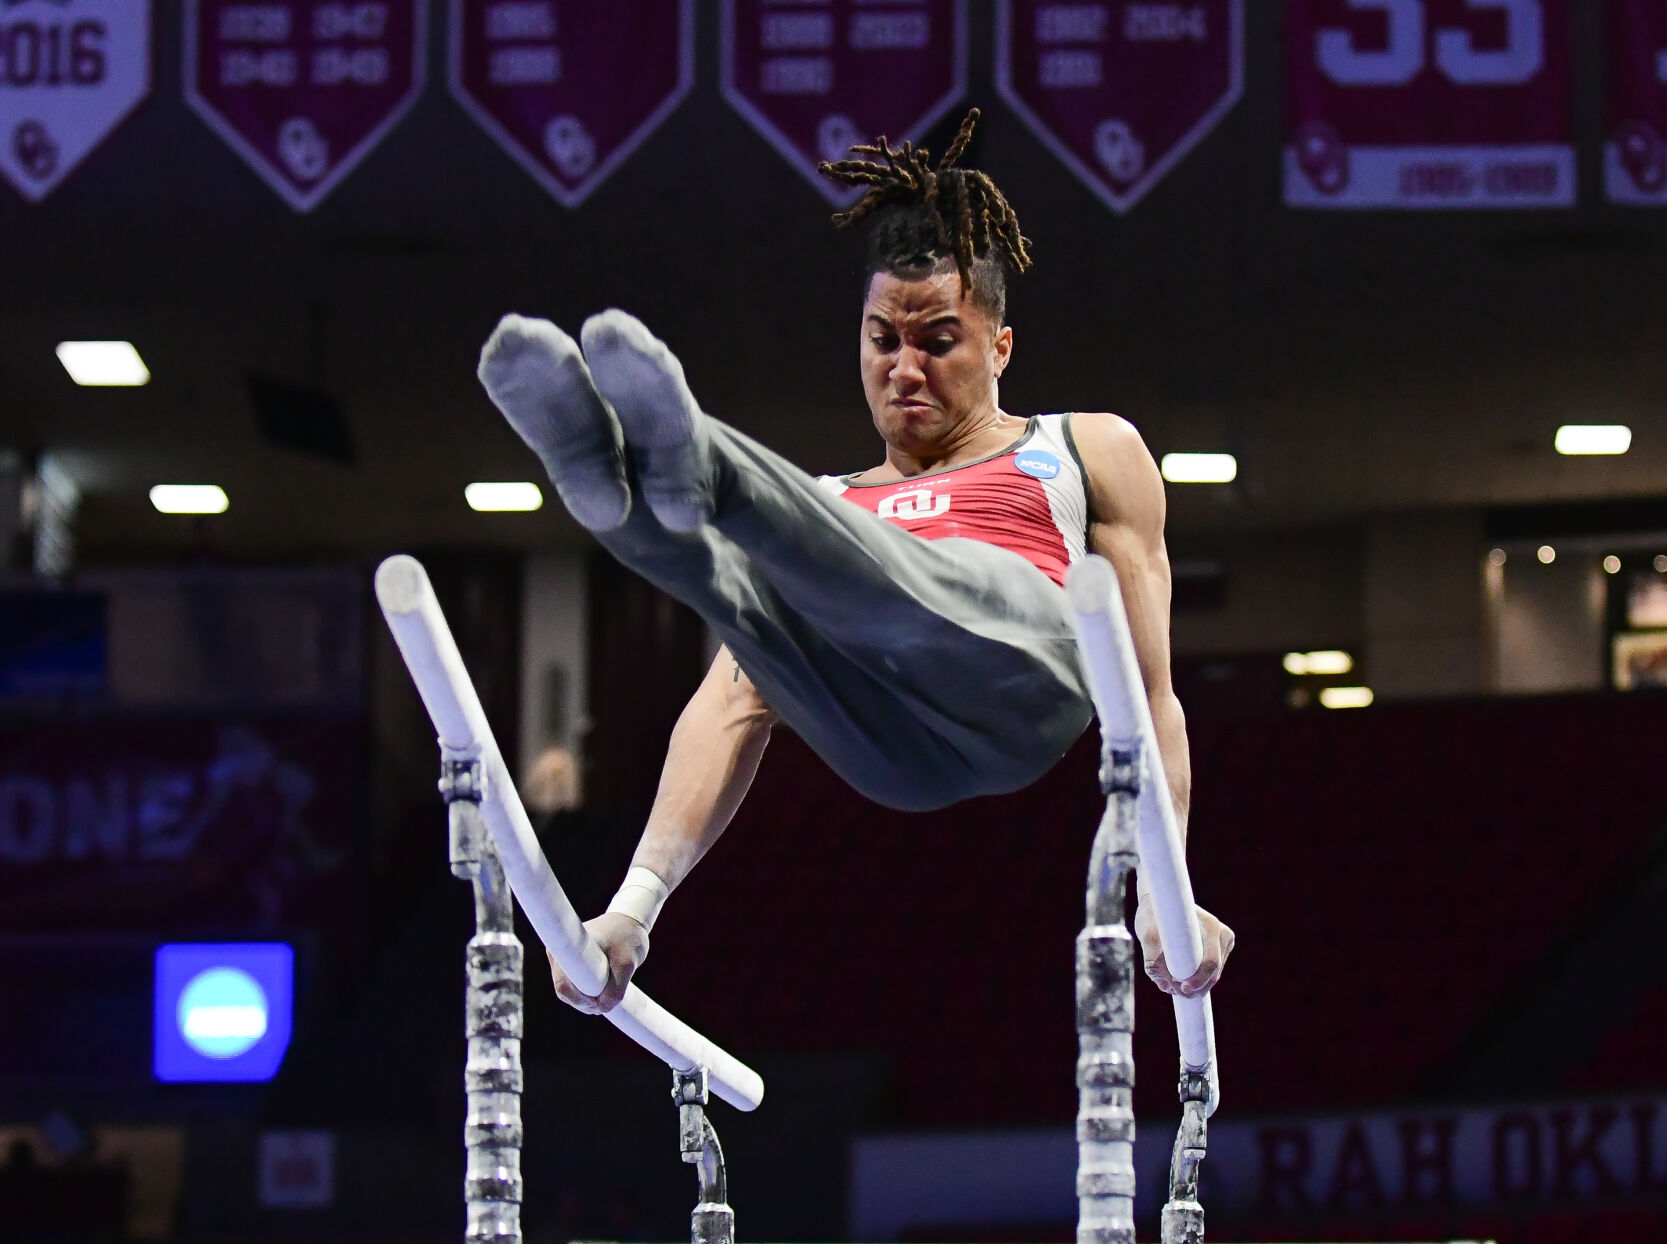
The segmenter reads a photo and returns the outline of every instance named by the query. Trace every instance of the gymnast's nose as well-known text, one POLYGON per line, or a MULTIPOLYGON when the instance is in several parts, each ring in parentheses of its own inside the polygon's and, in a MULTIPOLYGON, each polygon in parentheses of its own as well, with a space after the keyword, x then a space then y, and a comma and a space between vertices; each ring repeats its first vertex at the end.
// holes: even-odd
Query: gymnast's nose
POLYGON ((909 391, 924 384, 923 352, 905 345, 899 348, 897 360, 892 372, 892 380, 894 387, 901 391, 909 391))

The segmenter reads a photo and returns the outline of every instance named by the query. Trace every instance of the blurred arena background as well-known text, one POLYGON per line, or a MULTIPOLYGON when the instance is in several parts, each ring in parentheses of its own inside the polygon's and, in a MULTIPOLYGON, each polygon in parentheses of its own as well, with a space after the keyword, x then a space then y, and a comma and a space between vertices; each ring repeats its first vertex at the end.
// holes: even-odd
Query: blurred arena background
MULTIPOLYGON (((0 138, 10 145, 0 214, 0 1239, 437 1242, 461 1231, 461 951, 472 924, 466 890, 448 874, 431 730, 369 596, 377 559, 408 550, 427 564, 556 869, 583 913, 602 909, 628 862, 674 719, 711 655, 700 620, 608 560, 573 523, 473 378, 479 343, 508 309, 576 324, 610 304, 636 312, 678 352, 705 407, 814 472, 857 470, 878 451, 855 373, 860 247, 828 226, 829 204, 721 87, 735 5, 497 5, 646 37, 655 11, 686 22, 687 93, 676 60, 636 145, 577 191, 462 106, 448 83, 455 3, 334 6, 407 13, 426 80, 384 100, 392 125, 316 196, 262 154, 236 99, 186 100, 188 27, 209 12, 332 6, 9 0, 0 9, 0 138), (202 1050, 179 1040, 164 947, 289 946, 263 1006, 267 1066, 246 1082, 204 1081, 202 1050), (48 174, 35 116, 55 24, 87 20, 139 39, 149 74, 78 165, 48 174), (131 341, 149 383, 78 387, 54 351, 69 341, 131 341), (465 499, 469 484, 533 481, 542 509, 483 513, 465 499), (162 513, 154 487, 218 485, 223 513, 162 513)), ((1667 567, 1667 224, 1659 207, 1618 202, 1607 161, 1626 2, 1538 2, 1575 178, 1564 202, 1522 210, 1309 210, 1281 160, 1303 101, 1293 24, 1335 21, 1379 42, 1399 4, 1085 5, 1125 31, 1128 9, 1243 17, 1240 91, 1131 203, 1064 162, 995 86, 1005 5, 968 0, 957 103, 986 110, 969 162, 1000 180, 1034 241, 1036 269, 1014 285, 1007 411, 1114 410, 1136 422, 1154 454, 1232 454, 1233 479, 1169 488, 1176 676, 1195 751, 1190 860, 1200 900, 1235 927, 1240 942, 1215 998, 1226 1088, 1204 1181, 1213 1240, 1495 1239, 1519 1244, 1666 1239, 1667 567), (1624 453, 1559 453, 1565 425, 1631 429, 1624 453)), ((643 985, 766 1073, 772 1096, 757 1114, 721 1116, 742 1239, 1072 1239, 1072 945, 1098 803, 1091 737, 1033 790, 922 816, 889 813, 848 792, 796 738, 779 730, 743 812, 658 925, 643 985)), ((571 1013, 528 971, 528 1240, 682 1238, 689 1200, 660 1068, 607 1027, 571 1013)), ((1168 1003, 1143 981, 1137 1035, 1144 1186, 1156 1189, 1175 1113, 1168 1003)), ((1429 19, 1492 41, 1521 5, 1428 0, 1429 19)), ((936 149, 954 132, 947 105, 920 136, 936 149)))

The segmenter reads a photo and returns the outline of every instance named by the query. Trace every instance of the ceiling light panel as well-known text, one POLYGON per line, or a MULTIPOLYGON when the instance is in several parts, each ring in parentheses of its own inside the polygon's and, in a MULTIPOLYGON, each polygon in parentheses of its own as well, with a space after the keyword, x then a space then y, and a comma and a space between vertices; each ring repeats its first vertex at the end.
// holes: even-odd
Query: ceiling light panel
POLYGON ((477 512, 527 512, 539 510, 543 504, 542 493, 535 483, 528 482, 476 482, 465 486, 465 498, 469 506, 477 512))
POLYGON ((1290 652, 1285 654, 1282 664, 1286 672, 1295 676, 1312 675, 1336 676, 1351 672, 1354 667, 1353 655, 1341 650, 1318 650, 1310 652, 1290 652))
POLYGON ((56 355, 76 385, 103 387, 135 387, 147 384, 151 377, 148 369, 133 344, 126 341, 64 341, 56 346, 56 355))
POLYGON ((1557 429, 1554 442, 1557 453, 1569 456, 1602 455, 1624 455, 1630 447, 1632 436, 1630 428, 1624 425, 1563 425, 1557 429))
POLYGON ((1374 697, 1370 688, 1362 686, 1353 687, 1328 687, 1321 690, 1318 697, 1321 705, 1329 709, 1358 708, 1366 707, 1372 704, 1374 697))
POLYGON ((1217 484, 1231 482, 1236 479, 1237 465, 1235 455, 1224 453, 1173 452, 1165 454, 1160 462, 1163 479, 1171 483, 1184 484, 1217 484))
POLYGON ((229 504, 227 494, 220 486, 211 484, 162 484, 151 488, 149 496, 153 505, 159 512, 167 514, 218 514, 226 511, 229 504))

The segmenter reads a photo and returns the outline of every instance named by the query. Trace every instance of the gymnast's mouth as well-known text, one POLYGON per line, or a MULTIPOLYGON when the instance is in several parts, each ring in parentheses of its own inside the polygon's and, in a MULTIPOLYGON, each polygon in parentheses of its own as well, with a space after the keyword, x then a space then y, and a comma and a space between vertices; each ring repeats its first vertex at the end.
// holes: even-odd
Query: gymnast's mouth
POLYGON ((891 405, 907 410, 929 410, 934 407, 928 400, 915 398, 893 398, 891 405))

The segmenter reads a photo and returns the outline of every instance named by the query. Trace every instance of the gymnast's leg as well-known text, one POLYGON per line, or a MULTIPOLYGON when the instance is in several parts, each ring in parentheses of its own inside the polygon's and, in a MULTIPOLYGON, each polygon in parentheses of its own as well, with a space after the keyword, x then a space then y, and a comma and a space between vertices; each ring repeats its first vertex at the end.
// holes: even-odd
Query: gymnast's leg
POLYGON ((801 470, 697 410, 675 358, 636 321, 615 311, 585 325, 587 364, 563 333, 544 322, 506 318, 483 352, 480 377, 500 409, 543 460, 565 502, 618 558, 699 611, 726 641, 772 706, 855 786, 893 806, 930 806, 1027 784, 1047 769, 1080 733, 1089 718, 1062 592, 1018 554, 970 540, 921 541, 830 494, 801 470), (618 435, 599 387, 624 423, 635 488, 602 466, 618 435), (889 774, 902 762, 914 787, 900 792, 889 774), (614 526, 585 520, 625 513, 614 526))

